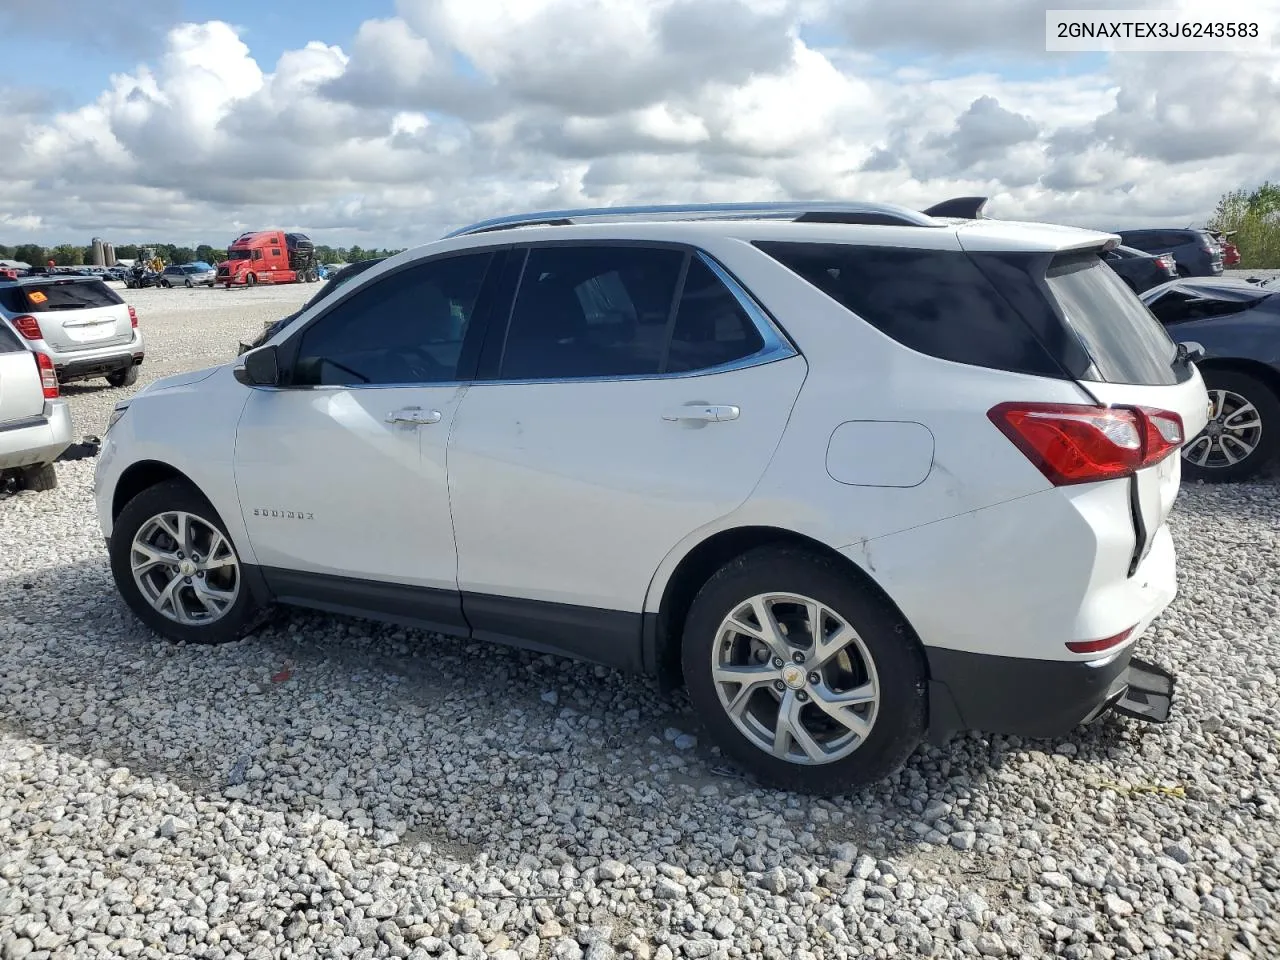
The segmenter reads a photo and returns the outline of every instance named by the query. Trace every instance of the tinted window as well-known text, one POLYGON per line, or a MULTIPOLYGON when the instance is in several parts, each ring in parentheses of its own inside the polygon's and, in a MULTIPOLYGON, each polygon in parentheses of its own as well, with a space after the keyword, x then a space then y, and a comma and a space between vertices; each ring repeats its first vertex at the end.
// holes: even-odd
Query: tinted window
POLYGON ((1177 348, 1155 317, 1116 274, 1090 254, 1058 257, 1047 272, 1047 283, 1057 304, 1091 356, 1102 379, 1107 382, 1152 385, 1176 384, 1177 378, 1173 365, 1177 348))
POLYGON ((435 383, 455 380, 461 348, 491 255, 479 253, 438 260, 403 269, 360 288, 302 332, 292 382, 302 385, 345 385, 435 383))
POLYGON ((121 304, 125 302, 100 280, 87 281, 72 281, 26 284, 9 288, 9 292, 5 299, 6 308, 18 312, 38 313, 43 312, 104 307, 121 304))
POLYGON ((252 260, 262 260, 262 251, 258 249, 254 249, 252 253, 252 260))
POLYGON ((675 250, 624 246, 562 247, 534 247, 529 253, 512 310, 499 371, 499 378, 520 379, 642 375, 660 373, 672 301, 685 254, 675 250))
MULTIPOLYGON (((1028 326, 975 264, 962 252, 830 244, 759 242, 757 246, 846 308, 904 346, 941 359, 991 368, 1059 377, 1063 373, 1032 334, 1028 326)), ((1101 269, 1111 271, 1094 255, 1092 260, 1101 269)))
POLYGON ((713 367, 747 357, 763 348, 764 341, 753 322, 736 298, 724 285, 709 266, 698 257, 693 257, 690 262, 682 290, 666 366, 666 372, 690 371, 713 367))
POLYGON ((8 353, 26 350, 16 335, 12 333, 4 323, 0 321, 0 353, 8 353))

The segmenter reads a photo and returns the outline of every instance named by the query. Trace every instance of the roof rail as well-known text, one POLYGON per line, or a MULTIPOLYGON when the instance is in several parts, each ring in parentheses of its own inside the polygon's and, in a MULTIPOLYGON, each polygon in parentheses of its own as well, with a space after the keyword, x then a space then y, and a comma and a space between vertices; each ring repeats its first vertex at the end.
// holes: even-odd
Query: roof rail
POLYGON ((561 226, 590 222, 721 219, 777 219, 808 222, 942 227, 933 217, 898 205, 864 202, 756 202, 752 203, 716 203, 681 205, 651 205, 586 208, 539 212, 493 218, 475 223, 448 233, 446 239, 455 237, 529 226, 561 226))

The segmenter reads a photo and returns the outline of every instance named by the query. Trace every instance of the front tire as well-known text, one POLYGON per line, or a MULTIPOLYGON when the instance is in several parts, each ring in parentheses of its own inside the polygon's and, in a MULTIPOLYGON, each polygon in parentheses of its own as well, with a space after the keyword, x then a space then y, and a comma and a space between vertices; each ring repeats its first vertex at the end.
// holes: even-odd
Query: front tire
POLYGON ((1182 471, 1187 479, 1209 482, 1237 482, 1253 478, 1272 462, 1280 451, 1280 399, 1270 386, 1252 375, 1232 370, 1210 370, 1202 373, 1213 407, 1213 416, 1203 432, 1184 445, 1182 452, 1182 471))
POLYGON ((185 285, 187 289, 193 289, 194 283, 189 279, 185 281, 185 285))
POLYGON ((920 742, 926 728, 925 661, 911 629, 887 603, 835 561, 796 547, 764 547, 749 552, 728 563, 703 586, 693 602, 683 631, 682 660, 689 697, 712 741, 757 779, 770 786, 819 794, 845 793, 895 773, 920 742))
POLYGON ((256 274, 250 273, 245 277, 245 282, 246 286, 251 287, 255 286, 257 282, 256 274))
POLYGON ((218 644, 238 640, 251 625, 257 607, 233 543, 214 507, 186 481, 174 480, 157 484, 136 495, 121 512, 114 525, 109 545, 110 567, 119 592, 138 618, 156 633, 172 641, 200 644, 218 644))

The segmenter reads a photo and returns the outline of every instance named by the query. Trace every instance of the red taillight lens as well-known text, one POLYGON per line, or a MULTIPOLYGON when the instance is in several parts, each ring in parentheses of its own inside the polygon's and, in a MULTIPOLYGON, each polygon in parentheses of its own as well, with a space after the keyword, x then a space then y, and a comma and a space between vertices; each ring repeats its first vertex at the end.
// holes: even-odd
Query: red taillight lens
POLYGON ((1135 628, 1131 627, 1111 637, 1095 640, 1066 642, 1067 649, 1075 653, 1085 654, 1090 653, 1100 653, 1120 645, 1128 639, 1135 628))
POLYGON ((1181 417, 1177 413, 1156 409, 1143 407, 1138 410, 1144 430, 1144 442, 1142 463, 1143 467, 1152 465, 1162 460, 1181 447, 1185 439, 1184 425, 1181 417))
POLYGON ((16 317, 13 321, 13 324, 23 337, 29 340, 38 340, 42 339, 42 334, 37 320, 34 316, 26 315, 16 317))
POLYGON ((135 308, 131 304, 128 308, 132 328, 137 328, 138 324, 138 320, 135 308))
POLYGON ((1177 414, 1159 410, 1081 405, 1013 402, 998 405, 989 411, 988 417, 1036 466, 1056 486, 1093 482, 1127 476, 1162 459, 1181 445, 1183 438, 1182 420, 1177 414))
POLYGON ((50 357, 38 352, 34 354, 41 379, 43 394, 46 399, 54 399, 59 397, 59 386, 55 367, 50 357))

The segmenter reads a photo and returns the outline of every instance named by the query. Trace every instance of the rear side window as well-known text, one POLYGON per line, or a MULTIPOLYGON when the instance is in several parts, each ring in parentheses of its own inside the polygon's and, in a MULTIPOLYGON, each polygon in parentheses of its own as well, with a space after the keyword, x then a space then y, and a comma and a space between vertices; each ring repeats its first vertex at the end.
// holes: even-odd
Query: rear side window
MULTIPOLYGON (((981 270, 963 252, 831 244, 761 242, 755 245, 883 333, 910 349, 941 359, 983 367, 1060 378, 1064 374, 1019 315, 981 270)), ((1110 271, 1095 255, 1092 260, 1102 269, 1110 271)))
POLYGON ((529 252, 511 315, 498 374, 501 379, 580 378, 658 374, 661 370, 671 308, 685 258, 682 250, 603 245, 535 247, 529 252))
POLYGON ((1069 325, 1083 343, 1103 382, 1150 385, 1171 385, 1179 382, 1174 366, 1177 350, 1176 345, 1153 315, 1113 271, 1109 269, 1093 254, 1057 256, 1047 271, 1046 282, 1053 298, 1069 325))
POLYGON ((750 356, 763 348, 764 341, 756 326, 737 299, 701 259, 695 256, 690 262, 681 294, 668 355, 667 372, 684 372, 715 367, 750 356))
POLYGON ((23 351, 26 349, 14 333, 13 334, 3 322, 0 322, 0 353, 9 353, 23 351))
POLYGON ((95 280, 29 284, 8 288, 4 306, 16 312, 34 313, 106 307, 125 303, 118 295, 101 281, 95 280))

